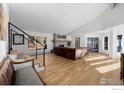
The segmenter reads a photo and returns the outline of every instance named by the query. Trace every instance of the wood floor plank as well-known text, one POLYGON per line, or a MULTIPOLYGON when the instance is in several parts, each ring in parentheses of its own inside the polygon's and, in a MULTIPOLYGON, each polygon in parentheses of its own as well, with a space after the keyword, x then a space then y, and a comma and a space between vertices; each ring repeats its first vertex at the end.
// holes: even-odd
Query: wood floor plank
MULTIPOLYGON (((118 63, 121 61, 118 59, 114 60, 109 57, 109 56, 102 54, 96 54, 98 53, 93 54, 91 53, 90 55, 86 56, 83 58, 75 61, 68 59, 52 54, 47 54, 46 57, 46 62, 45 71, 39 72, 40 75, 44 82, 48 85, 118 85, 122 84, 121 80, 120 79, 120 68, 118 68, 114 70, 107 71, 109 72, 103 73, 99 72, 96 68, 104 67, 105 66, 112 65, 116 63, 118 63), (96 65, 91 65, 94 64, 96 65)), ((42 62, 42 56, 41 54, 38 58, 37 62, 42 62)))

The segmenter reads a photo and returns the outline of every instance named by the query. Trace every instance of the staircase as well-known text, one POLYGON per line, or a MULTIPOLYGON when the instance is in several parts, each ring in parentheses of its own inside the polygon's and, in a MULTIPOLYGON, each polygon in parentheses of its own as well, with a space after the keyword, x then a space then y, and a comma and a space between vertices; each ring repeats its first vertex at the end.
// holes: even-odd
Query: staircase
MULTIPOLYGON (((35 54, 34 53, 36 60, 38 59, 38 51, 41 51, 42 50, 43 51, 42 56, 43 56, 43 64, 40 64, 40 63, 42 63, 42 62, 39 63, 39 67, 43 66, 43 67, 45 67, 45 50, 47 48, 47 45, 46 45, 46 37, 43 42, 40 42, 37 39, 34 38, 33 37, 15 25, 17 26, 10 22, 8 23, 8 39, 9 39, 9 42, 8 43, 9 43, 9 55, 11 51, 13 50, 14 47, 13 47, 14 45, 13 45, 15 42, 14 42, 14 34, 16 34, 16 35, 22 35, 23 38, 24 38, 24 40, 26 40, 27 41, 27 45, 28 45, 29 37, 34 42, 34 46, 36 47, 33 50, 35 50, 35 54), (37 48, 37 44, 40 44, 43 47, 40 49, 37 48)), ((24 51, 24 48, 26 48, 27 46, 25 46, 25 44, 22 44, 21 43, 19 44, 19 43, 16 45, 25 47, 23 48, 24 51)), ((25 49, 25 52, 27 49, 25 49)), ((25 41, 24 43, 26 43, 25 41)), ((22 49, 19 49, 22 50, 22 49)), ((30 54, 29 55, 30 55, 30 54)))

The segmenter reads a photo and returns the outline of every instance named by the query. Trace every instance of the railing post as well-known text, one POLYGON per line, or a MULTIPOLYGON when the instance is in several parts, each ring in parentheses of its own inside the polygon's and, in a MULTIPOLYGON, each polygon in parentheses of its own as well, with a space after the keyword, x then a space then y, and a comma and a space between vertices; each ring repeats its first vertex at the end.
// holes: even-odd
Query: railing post
POLYGON ((43 66, 45 66, 45 47, 43 50, 43 66))
POLYGON ((8 23, 8 51, 10 55, 10 23, 8 23))
POLYGON ((11 42, 10 43, 11 49, 9 50, 13 50, 12 46, 13 44, 13 39, 12 35, 13 37, 12 32, 12 28, 10 31, 11 36, 10 34, 11 38, 10 39, 11 42))
POLYGON ((46 36, 44 42, 45 46, 43 50, 43 66, 45 66, 45 55, 46 43, 46 36))
POLYGON ((36 44, 36 61, 37 59, 37 42, 36 44))
POLYGON ((8 23, 8 52, 10 55, 10 51, 12 50, 12 30, 10 28, 10 23, 8 23))

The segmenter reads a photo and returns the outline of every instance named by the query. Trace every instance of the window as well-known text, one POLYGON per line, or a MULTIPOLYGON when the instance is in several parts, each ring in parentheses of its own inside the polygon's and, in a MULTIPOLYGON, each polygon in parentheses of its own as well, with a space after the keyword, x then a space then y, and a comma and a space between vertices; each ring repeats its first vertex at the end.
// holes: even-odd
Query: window
POLYGON ((121 52, 122 48, 122 44, 121 46, 122 40, 122 35, 117 35, 117 52, 121 52))
POLYGON ((108 37, 104 37, 104 50, 108 50, 108 37))

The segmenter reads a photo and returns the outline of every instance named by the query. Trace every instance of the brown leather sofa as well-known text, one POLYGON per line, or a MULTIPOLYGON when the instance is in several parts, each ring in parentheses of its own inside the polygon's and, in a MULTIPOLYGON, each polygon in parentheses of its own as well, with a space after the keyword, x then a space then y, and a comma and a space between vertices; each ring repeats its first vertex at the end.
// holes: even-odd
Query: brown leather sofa
POLYGON ((4 63, 0 64, 0 85, 7 85, 14 84, 14 78, 15 80, 14 75, 14 68, 11 62, 10 63, 10 59, 7 59, 5 63, 4 61, 4 63))
POLYGON ((55 47, 54 50, 54 54, 64 57, 69 59, 76 60, 81 58, 88 54, 89 54, 89 48, 85 47, 75 48, 61 47, 55 47))
POLYGON ((36 71, 33 64, 34 60, 35 59, 31 59, 23 62, 16 63, 18 62, 13 62, 10 57, 7 57, 4 62, 0 64, 0 85, 42 85, 46 83, 42 82, 41 78, 40 77, 36 71), (30 62, 28 61, 32 62, 32 66, 26 67, 16 70, 14 68, 14 64, 22 64, 26 62, 30 62))

